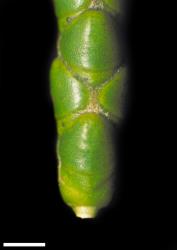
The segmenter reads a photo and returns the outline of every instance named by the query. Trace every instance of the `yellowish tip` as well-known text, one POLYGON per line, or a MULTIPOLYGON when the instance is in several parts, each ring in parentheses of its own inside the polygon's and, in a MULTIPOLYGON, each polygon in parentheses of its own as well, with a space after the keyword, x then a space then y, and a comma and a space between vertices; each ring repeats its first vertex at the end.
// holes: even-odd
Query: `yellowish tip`
POLYGON ((88 206, 80 206, 78 207, 74 207, 73 209, 74 211, 76 216, 83 219, 95 218, 97 213, 97 211, 96 207, 88 206))

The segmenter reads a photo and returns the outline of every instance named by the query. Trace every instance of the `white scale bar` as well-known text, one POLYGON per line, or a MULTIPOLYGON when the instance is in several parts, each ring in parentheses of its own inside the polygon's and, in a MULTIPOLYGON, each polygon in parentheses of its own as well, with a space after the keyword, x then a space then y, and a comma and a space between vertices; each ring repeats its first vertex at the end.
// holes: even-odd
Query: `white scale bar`
POLYGON ((44 243, 10 243, 4 242, 3 245, 3 247, 44 247, 47 245, 44 243))

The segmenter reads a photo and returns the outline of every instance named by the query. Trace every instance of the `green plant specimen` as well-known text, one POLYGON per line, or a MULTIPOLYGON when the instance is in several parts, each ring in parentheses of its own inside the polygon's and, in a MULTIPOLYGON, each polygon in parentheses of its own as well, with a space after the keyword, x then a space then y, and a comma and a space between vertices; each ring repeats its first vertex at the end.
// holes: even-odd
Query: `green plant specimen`
POLYGON ((59 162, 58 180, 61 194, 66 204, 70 206, 78 217, 85 218, 94 218, 100 208, 104 207, 111 201, 113 190, 113 180, 115 164, 115 152, 112 135, 113 123, 118 123, 120 119, 121 115, 120 103, 125 73, 125 69, 121 64, 121 59, 119 42, 119 38, 117 32, 117 18, 119 14, 119 5, 118 0, 54 0, 54 5, 59 27, 60 34, 57 45, 58 51, 58 56, 52 63, 50 76, 51 80, 51 94, 58 131, 57 155, 59 162))

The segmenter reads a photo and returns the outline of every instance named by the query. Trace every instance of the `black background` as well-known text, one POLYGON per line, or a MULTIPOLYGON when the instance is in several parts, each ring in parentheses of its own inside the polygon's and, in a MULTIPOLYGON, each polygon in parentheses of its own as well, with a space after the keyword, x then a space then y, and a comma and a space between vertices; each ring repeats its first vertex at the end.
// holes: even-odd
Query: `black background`
POLYGON ((30 1, 14 0, 0 0, 0 38, 1 46, 0 91, 1 111, 0 115, 1 133, 1 170, 3 170, 2 200, 1 227, 2 231, 1 240, 11 242, 46 242, 48 246, 56 246, 60 249, 66 248, 70 245, 74 248, 87 247, 103 246, 109 249, 173 249, 177 249, 176 236, 176 184, 175 165, 173 161, 175 154, 172 142, 175 141, 173 131, 173 122, 171 118, 175 116, 174 110, 173 83, 172 77, 174 63, 170 57, 175 57, 173 47, 173 35, 175 31, 172 26, 173 6, 159 1, 159 5, 153 5, 152 1, 132 1, 126 18, 125 31, 127 54, 127 61, 130 67, 129 92, 125 119, 119 137, 119 146, 121 183, 117 195, 109 208, 104 210, 97 219, 92 221, 76 219, 71 211, 63 202, 58 191, 56 170, 57 166, 55 151, 56 131, 52 105, 50 100, 48 75, 50 64, 56 53, 55 48, 57 33, 57 28, 51 0, 36 0, 30 1), (166 17, 169 13, 170 19, 166 17))

